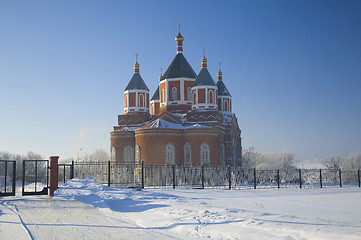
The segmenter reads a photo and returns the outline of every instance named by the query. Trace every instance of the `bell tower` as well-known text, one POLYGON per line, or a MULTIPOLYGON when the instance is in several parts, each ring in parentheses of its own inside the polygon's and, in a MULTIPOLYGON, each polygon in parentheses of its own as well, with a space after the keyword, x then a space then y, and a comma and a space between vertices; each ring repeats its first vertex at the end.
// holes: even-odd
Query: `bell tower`
POLYGON ((232 113, 232 98, 230 94, 223 81, 222 76, 223 74, 221 70, 221 63, 219 63, 219 70, 217 74, 217 79, 218 77, 217 83, 218 95, 217 99, 218 105, 218 111, 225 113, 232 113))
POLYGON ((136 61, 134 65, 134 73, 125 90, 124 91, 124 114, 136 113, 143 112, 149 112, 149 90, 147 86, 141 76, 139 72, 138 54, 136 54, 136 61))
POLYGON ((192 93, 193 99, 192 110, 217 110, 217 89, 216 85, 207 68, 207 60, 205 56, 205 49, 203 49, 203 57, 201 60, 201 64, 202 68, 192 87, 192 93))

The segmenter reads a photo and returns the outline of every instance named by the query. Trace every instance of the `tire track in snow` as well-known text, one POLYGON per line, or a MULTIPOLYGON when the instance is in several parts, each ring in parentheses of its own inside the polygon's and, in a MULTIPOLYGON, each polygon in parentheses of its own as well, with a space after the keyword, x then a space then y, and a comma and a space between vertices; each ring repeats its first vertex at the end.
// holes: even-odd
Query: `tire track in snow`
POLYGON ((29 236, 31 240, 34 240, 34 236, 32 235, 30 231, 27 227, 19 213, 17 206, 13 204, 11 204, 6 201, 4 202, 2 202, 1 205, 8 209, 16 215, 17 215, 18 218, 23 228, 27 233, 29 236), (14 209, 13 209, 9 206, 13 206, 14 209))

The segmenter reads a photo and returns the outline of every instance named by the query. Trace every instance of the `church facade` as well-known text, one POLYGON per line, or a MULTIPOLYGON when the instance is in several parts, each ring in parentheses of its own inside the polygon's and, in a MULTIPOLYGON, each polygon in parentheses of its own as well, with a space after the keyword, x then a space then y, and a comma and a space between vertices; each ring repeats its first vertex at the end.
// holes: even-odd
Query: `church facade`
POLYGON ((227 166, 238 167, 242 165, 242 156, 241 133, 236 117, 232 110, 232 98, 223 81, 221 69, 217 72, 217 82, 214 81, 207 68, 207 60, 204 53, 201 62, 201 69, 198 76, 183 55, 183 37, 179 32, 175 39, 177 43, 177 54, 164 74, 160 76, 158 87, 150 100, 150 92, 140 73, 140 66, 137 59, 134 65, 134 73, 132 77, 124 91, 124 114, 118 116, 118 124, 110 134, 111 150, 111 160, 122 163, 132 163, 139 164, 143 161, 145 165, 160 165, 169 164, 195 166, 227 166))

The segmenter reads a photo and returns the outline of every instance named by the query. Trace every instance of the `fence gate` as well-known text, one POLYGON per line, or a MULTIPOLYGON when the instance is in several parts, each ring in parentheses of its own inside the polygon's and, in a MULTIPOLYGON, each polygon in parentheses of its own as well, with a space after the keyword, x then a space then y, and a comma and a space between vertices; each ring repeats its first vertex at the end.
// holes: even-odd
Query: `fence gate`
POLYGON ((74 176, 74 162, 71 163, 73 164, 58 164, 58 181, 61 182, 65 183, 68 180, 73 178, 74 176))
POLYGON ((16 179, 16 161, 0 160, 0 197, 3 196, 15 196, 15 191, 16 185, 15 187, 16 179))
POLYGON ((22 186, 22 195, 48 195, 49 181, 48 183, 49 173, 49 160, 24 160, 23 163, 22 186))

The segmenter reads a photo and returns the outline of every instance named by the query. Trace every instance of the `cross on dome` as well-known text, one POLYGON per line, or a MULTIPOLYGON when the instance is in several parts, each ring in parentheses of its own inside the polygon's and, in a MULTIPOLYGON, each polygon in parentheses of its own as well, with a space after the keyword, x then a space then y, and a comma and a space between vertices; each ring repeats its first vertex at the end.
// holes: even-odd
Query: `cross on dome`
POLYGON ((136 63, 134 65, 134 71, 135 73, 139 72, 138 56, 138 53, 135 54, 136 59, 136 63))

